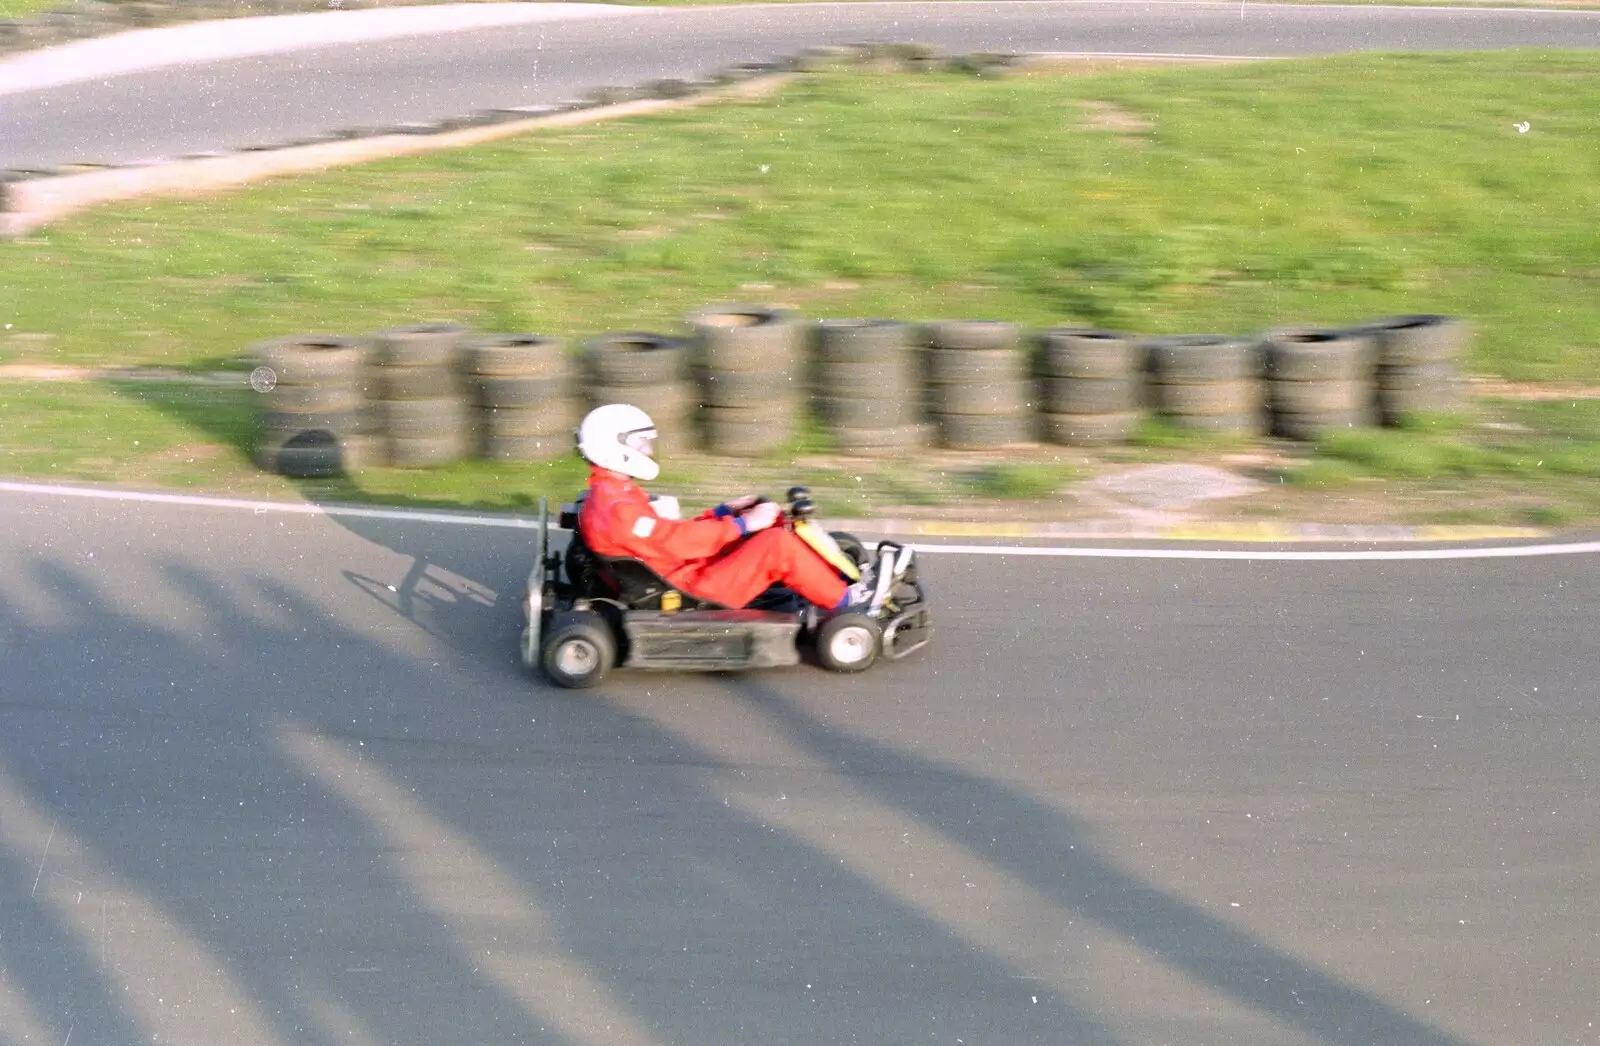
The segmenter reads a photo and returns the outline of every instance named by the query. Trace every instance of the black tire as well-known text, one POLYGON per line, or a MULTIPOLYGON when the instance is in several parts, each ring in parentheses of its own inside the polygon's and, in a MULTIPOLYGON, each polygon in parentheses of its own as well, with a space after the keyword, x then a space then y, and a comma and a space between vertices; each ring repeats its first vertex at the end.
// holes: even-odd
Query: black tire
POLYGON ((1263 402, 1262 389, 1258 381, 1236 380, 1209 384, 1157 384, 1152 387, 1156 407, 1162 413, 1178 417, 1214 415, 1233 415, 1259 410, 1263 402))
POLYGON ((958 320, 954 321, 938 321, 925 325, 924 332, 926 343, 934 349, 965 351, 1015 352, 1018 346, 1020 328, 1015 323, 981 320, 958 320))
POLYGON ((1028 412, 1035 404, 1034 387, 1031 382, 1023 380, 1003 380, 991 382, 935 386, 933 409, 939 415, 1007 416, 1028 412))
POLYGON ((759 409, 707 407, 700 413, 700 422, 705 438, 706 449, 713 454, 735 457, 758 457, 778 449, 792 437, 793 417, 759 409))
POLYGON ((571 382, 564 377, 497 376, 484 375, 473 378, 473 399, 479 406, 492 409, 536 407, 564 397, 571 390, 571 382))
POLYGON ((1135 377, 1143 370, 1143 349, 1138 341, 1118 332, 1073 328, 1054 328, 1040 332, 1039 373, 1046 378, 1069 378, 1115 380, 1135 377))
POLYGON ((315 433, 326 433, 335 438, 342 438, 355 434, 361 427, 362 416, 360 411, 295 412, 264 411, 260 414, 258 430, 264 438, 276 437, 286 440, 298 434, 315 433))
POLYGON ((1351 381, 1269 381, 1267 385, 1267 398, 1273 413, 1315 415, 1358 411, 1372 399, 1372 387, 1365 382, 1351 381))
POLYGON ((368 357, 368 345, 364 340, 331 335, 302 334, 264 340, 252 347, 252 354, 259 365, 272 371, 274 381, 279 385, 315 385, 327 383, 352 383, 356 381, 368 357))
POLYGON ((338 476, 345 472, 346 464, 344 447, 347 439, 324 429, 308 429, 261 433, 256 442, 253 457, 258 467, 264 471, 293 478, 318 478, 338 476))
POLYGON ((897 364, 914 342, 914 328, 900 321, 880 319, 826 319, 817 322, 814 328, 816 356, 824 368, 839 364, 855 366, 897 364))
POLYGON ((827 427, 837 429, 890 429, 906 424, 910 419, 912 408, 906 401, 899 399, 875 398, 877 399, 824 397, 817 400, 818 412, 827 427))
POLYGON ((891 362, 883 363, 826 363, 819 366, 816 372, 816 391, 823 396, 846 398, 882 398, 888 396, 906 396, 919 385, 917 361, 907 354, 891 362))
POLYGON ((848 532, 838 531, 833 531, 828 534, 846 555, 859 567, 865 567, 870 560, 870 555, 864 543, 854 535, 848 532))
POLYGON ((596 686, 616 662, 616 639, 609 624, 598 614, 591 611, 574 611, 557 617, 546 632, 540 653, 540 663, 547 678, 558 686, 570 689, 585 689, 596 686))
POLYGON ((300 444, 289 443, 277 447, 269 453, 258 453, 257 461, 262 469, 285 477, 302 479, 339 477, 345 474, 344 456, 340 445, 336 441, 316 444, 300 444))
POLYGON ((620 387, 592 385, 583 390, 583 399, 590 408, 615 402, 632 404, 646 411, 659 426, 667 420, 683 419, 698 403, 698 393, 691 385, 678 382, 658 386, 640 387, 620 387))
POLYGON ((444 323, 440 324, 424 324, 390 328, 379 332, 374 336, 375 348, 374 358, 381 366, 410 367, 449 367, 454 364, 457 347, 466 330, 460 324, 444 323))
POLYGON ((1268 380, 1298 382, 1349 382, 1366 380, 1371 374, 1374 361, 1375 345, 1372 337, 1356 331, 1319 328, 1287 328, 1266 333, 1262 343, 1263 374, 1268 380))
POLYGON ((631 387, 668 385, 680 382, 686 377, 687 343, 682 339, 645 332, 624 332, 598 335, 583 342, 581 352, 586 376, 597 386, 631 387))
POLYGON ((1313 441, 1330 433, 1364 427, 1368 424, 1369 416, 1367 412, 1359 410, 1318 414, 1276 414, 1271 421, 1271 433, 1278 437, 1303 441, 1313 441))
POLYGON ((856 673, 864 671, 874 664, 882 652, 882 630, 876 621, 863 613, 845 612, 831 616, 818 628, 815 639, 816 655, 820 664, 828 670, 841 673, 856 673))
POLYGON ((1047 413, 1064 414, 1115 414, 1133 410, 1138 405, 1141 388, 1138 378, 1125 376, 1120 378, 1090 378, 1044 377, 1043 411, 1047 413))
POLYGON ((290 414, 310 412, 355 412, 361 408, 363 398, 358 388, 350 381, 311 385, 293 385, 279 384, 263 395, 262 405, 272 412, 290 414))
POLYGON ((1429 413, 1445 413, 1460 409, 1461 397, 1454 387, 1425 387, 1404 390, 1396 389, 1379 389, 1377 396, 1378 410, 1385 425, 1403 425, 1410 415, 1429 413))
POLYGON ((984 383, 1025 379, 1027 369, 1022 355, 1014 349, 987 350, 983 349, 961 350, 934 348, 925 351, 925 371, 928 382, 934 385, 984 383))
POLYGON ((482 455, 486 460, 504 462, 523 462, 546 461, 566 455, 573 450, 574 441, 571 435, 510 435, 490 433, 484 436, 482 442, 482 455))
POLYGON ((462 370, 469 374, 503 377, 561 377, 567 372, 568 365, 564 344, 559 340, 532 334, 495 334, 466 339, 459 343, 458 353, 462 370))
POLYGON ((1144 345, 1144 354, 1149 371, 1155 381, 1170 385, 1204 385, 1253 379, 1257 376, 1258 347, 1249 340, 1217 335, 1182 335, 1152 339, 1144 345))
POLYGON ((793 371, 801 357, 804 329, 798 315, 789 311, 762 306, 726 305, 699 310, 688 317, 688 323, 694 333, 692 355, 694 364, 715 371, 731 372, 750 371, 793 371))
POLYGON ((1136 410, 1101 414, 1043 414, 1040 420, 1043 438, 1049 443, 1073 446, 1102 446, 1126 442, 1137 426, 1141 415, 1136 410))
POLYGON ((838 428, 832 432, 833 447, 838 453, 865 456, 875 456, 904 450, 929 446, 933 443, 935 430, 931 424, 918 423, 879 429, 867 428, 838 428))
POLYGON ((377 398, 390 401, 434 399, 461 395, 462 387, 458 374, 450 368, 438 366, 383 366, 375 368, 377 398))
POLYGON ((1457 360, 1463 357, 1470 332, 1467 324, 1459 319, 1438 315, 1411 315, 1387 318, 1362 326, 1356 329, 1375 338, 1377 343, 1377 358, 1380 366, 1408 366, 1457 360))
POLYGON ((705 370, 697 374, 698 399, 703 406, 738 408, 755 408, 780 400, 797 396, 805 387, 786 370, 770 371, 727 371, 705 370))
POLYGON ((1249 411, 1231 414, 1209 414, 1169 415, 1164 418, 1176 428, 1218 435, 1246 436, 1263 434, 1267 427, 1267 417, 1264 412, 1249 411))
POLYGON ((993 449, 1033 442, 1031 419, 1020 416, 940 415, 935 418, 939 444, 947 449, 966 450, 993 449))
POLYGON ((380 431, 385 435, 409 439, 447 437, 465 432, 471 416, 469 406, 458 397, 409 400, 379 400, 374 404, 379 421, 380 431))
POLYGON ((1461 379, 1460 368, 1453 361, 1409 366, 1386 366, 1378 370, 1376 384, 1380 391, 1409 392, 1415 390, 1425 390, 1456 389, 1461 379))
POLYGON ((575 430, 580 420, 569 401, 562 400, 536 407, 483 409, 477 412, 476 419, 479 429, 489 435, 510 436, 559 436, 572 443, 575 430))

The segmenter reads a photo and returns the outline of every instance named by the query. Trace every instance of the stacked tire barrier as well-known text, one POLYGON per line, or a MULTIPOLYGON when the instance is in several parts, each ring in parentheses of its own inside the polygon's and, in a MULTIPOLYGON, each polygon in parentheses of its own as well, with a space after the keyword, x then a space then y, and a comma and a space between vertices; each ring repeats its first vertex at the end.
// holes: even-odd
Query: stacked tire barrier
POLYGON ((539 461, 566 454, 584 409, 615 401, 636 404, 656 420, 665 456, 702 448, 715 455, 751 458, 789 446, 803 407, 810 404, 837 451, 852 455, 886 455, 931 445, 956 450, 995 450, 1036 441, 1088 447, 1128 441, 1146 410, 1188 430, 1239 436, 1262 434, 1307 441, 1361 425, 1401 425, 1416 415, 1459 409, 1463 392, 1460 365, 1471 328, 1459 319, 1434 315, 1401 316, 1349 328, 1286 327, 1255 336, 1185 335, 1150 338, 1084 328, 1051 328, 1030 337, 1025 351, 1017 324, 991 321, 948 321, 919 326, 886 319, 822 320, 809 327, 794 313, 777 307, 735 305, 706 308, 687 317, 692 337, 612 332, 587 339, 575 357, 557 340, 530 334, 467 335, 457 324, 398 327, 364 338, 300 334, 257 343, 251 384, 262 396, 256 459, 262 469, 295 477, 327 477, 370 466, 425 467, 449 464, 472 454, 500 462, 539 461))
POLYGON ((455 364, 458 344, 466 331, 457 324, 439 324, 393 328, 378 333, 374 338, 371 385, 376 396, 370 403, 386 464, 405 468, 447 465, 468 456, 471 450, 471 413, 455 364))
POLYGON ((466 339, 459 346, 459 368, 465 378, 474 408, 473 429, 479 454, 490 461, 527 462, 548 460, 571 451, 578 418, 572 396, 574 375, 563 342, 530 334, 503 334, 466 339))
POLYGON ((687 382, 687 344, 683 339, 645 332, 606 333, 586 340, 581 347, 584 409, 611 403, 630 403, 648 412, 659 430, 658 453, 668 455, 694 446, 694 392, 687 382))
POLYGON ((838 319, 818 321, 814 329, 813 405, 837 452, 864 455, 890 454, 927 443, 929 432, 917 420, 920 398, 914 327, 892 320, 838 319))
POLYGON ((1461 396, 1460 362, 1470 332, 1466 323, 1456 318, 1434 315, 1415 315, 1384 319, 1358 329, 1372 337, 1376 346, 1376 408, 1383 425, 1401 425, 1414 414, 1450 411, 1459 407, 1461 396))
POLYGON ((296 478, 334 477, 369 463, 361 436, 364 400, 362 386, 367 356, 366 343, 359 339, 321 335, 294 335, 261 342, 252 349, 256 367, 251 376, 252 387, 263 395, 254 460, 262 470, 296 478))
POLYGON ((1361 331, 1308 328, 1293 328, 1270 332, 1263 339, 1261 351, 1272 434, 1296 440, 1313 440, 1335 431, 1373 424, 1372 396, 1373 340, 1361 331))
POLYGON ((706 450, 714 454, 736 457, 757 457, 780 449, 793 437, 803 385, 797 374, 804 344, 805 327, 797 315, 786 310, 754 306, 716 306, 691 314, 688 321, 692 331, 691 366, 699 401, 699 424, 706 450))
POLYGON ((1139 422, 1143 377, 1143 351, 1138 341, 1118 332, 1071 328, 1044 330, 1039 337, 1037 371, 1041 407, 1040 434, 1047 443, 1081 446, 1096 446, 1124 442, 1139 422))
POLYGON ((1149 405, 1162 417, 1179 428, 1225 435, 1254 435, 1264 430, 1264 403, 1260 385, 1257 347, 1251 340, 1219 335, 1181 335, 1150 339, 1145 345, 1149 405))
POLYGON ((939 446, 962 450, 993 449, 1032 442, 1034 392, 1020 338, 1020 331, 1016 324, 992 321, 947 321, 930 324, 925 333, 924 373, 927 387, 927 407, 934 422, 939 446))

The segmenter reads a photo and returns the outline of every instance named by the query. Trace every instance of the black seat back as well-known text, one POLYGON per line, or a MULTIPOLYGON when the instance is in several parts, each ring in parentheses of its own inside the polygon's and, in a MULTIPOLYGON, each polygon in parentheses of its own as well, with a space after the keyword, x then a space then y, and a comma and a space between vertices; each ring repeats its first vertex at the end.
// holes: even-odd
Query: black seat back
POLYGON ((671 585, 640 560, 622 557, 614 558, 597 557, 600 577, 615 591, 617 599, 630 608, 644 608, 659 609, 662 594, 673 590, 671 585))
POLYGON ((628 609, 645 610, 664 610, 663 601, 675 597, 675 605, 669 603, 667 608, 687 610, 720 608, 719 604, 696 598, 674 587, 651 568, 640 560, 628 557, 601 557, 590 553, 594 560, 596 579, 614 598, 628 609))

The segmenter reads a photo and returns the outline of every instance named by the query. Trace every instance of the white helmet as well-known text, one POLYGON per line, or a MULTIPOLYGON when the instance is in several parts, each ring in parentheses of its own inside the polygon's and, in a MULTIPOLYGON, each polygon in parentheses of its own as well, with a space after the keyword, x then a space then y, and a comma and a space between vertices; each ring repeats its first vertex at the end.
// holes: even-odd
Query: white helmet
POLYGON ((577 431, 577 447, 582 456, 596 466, 646 481, 654 480, 659 474, 659 466, 653 458, 653 443, 658 434, 653 421, 648 414, 636 406, 625 404, 608 404, 593 409, 584 418, 577 431))

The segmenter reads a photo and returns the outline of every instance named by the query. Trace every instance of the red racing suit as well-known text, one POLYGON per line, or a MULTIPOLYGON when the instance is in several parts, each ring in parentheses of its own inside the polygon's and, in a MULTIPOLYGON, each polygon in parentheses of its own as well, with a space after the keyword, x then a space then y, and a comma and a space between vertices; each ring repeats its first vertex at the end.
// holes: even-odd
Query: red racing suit
POLYGON ((579 512, 578 529, 587 547, 603 557, 633 557, 645 563, 675 587, 693 596, 732 608, 741 608, 774 583, 786 584, 810 603, 828 610, 839 604, 848 586, 832 566, 792 532, 778 525, 744 538, 736 516, 717 517, 713 509, 692 520, 671 520, 657 516, 646 492, 629 476, 597 467, 590 468, 589 493, 579 512))

